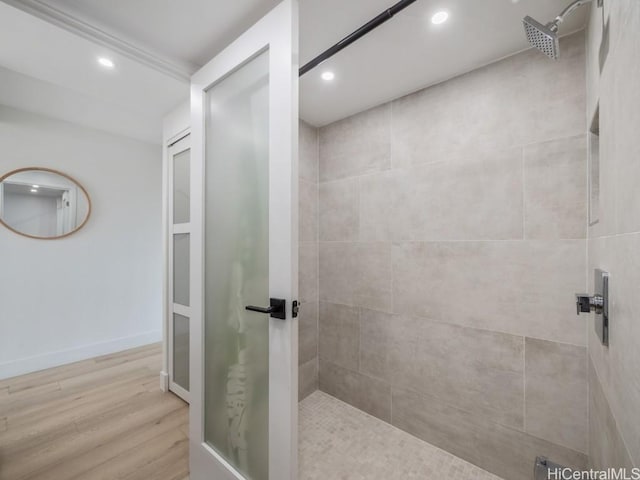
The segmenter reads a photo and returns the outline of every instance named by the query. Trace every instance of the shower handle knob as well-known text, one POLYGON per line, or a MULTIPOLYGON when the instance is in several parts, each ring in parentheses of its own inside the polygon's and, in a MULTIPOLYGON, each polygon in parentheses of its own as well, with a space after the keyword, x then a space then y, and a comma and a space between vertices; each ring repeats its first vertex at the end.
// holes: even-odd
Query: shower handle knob
POLYGON ((604 297, 601 295, 595 295, 591 296, 587 294, 576 294, 576 302, 577 314, 584 313, 588 313, 594 311, 597 313, 602 313, 603 308, 604 304, 604 297))

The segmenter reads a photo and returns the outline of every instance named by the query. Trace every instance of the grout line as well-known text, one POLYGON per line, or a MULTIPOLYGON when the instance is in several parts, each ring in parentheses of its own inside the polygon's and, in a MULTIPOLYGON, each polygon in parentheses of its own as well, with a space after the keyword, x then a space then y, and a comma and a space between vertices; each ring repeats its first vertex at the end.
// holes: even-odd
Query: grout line
MULTIPOLYGON (((446 238, 442 239, 405 239, 401 240, 395 239, 379 240, 381 239, 373 240, 320 240, 319 243, 323 244, 343 244, 358 243, 371 244, 390 243, 394 244, 437 243, 505 243, 509 242, 514 243, 550 243, 561 242, 565 243, 572 242, 587 241, 587 238, 536 238, 524 239, 520 238, 504 239, 451 239, 446 238)), ((634 232, 632 235, 639 233, 634 232)))
POLYGON ((510 332, 506 331, 467 325, 458 323, 447 322, 440 317, 436 318, 415 314, 398 313, 393 311, 377 309, 354 304, 349 304, 329 299, 324 299, 319 302, 357 309, 362 309, 393 316, 409 316, 421 319, 430 323, 448 325, 475 331, 495 333, 513 337, 520 337, 524 339, 529 339, 553 343, 581 348, 587 348, 587 344, 581 344, 568 342, 533 336, 527 334, 510 332))
POLYGON ((388 102, 389 106, 389 121, 388 125, 389 125, 388 131, 389 139, 388 137, 389 143, 389 170, 394 170, 394 157, 393 126, 393 101, 388 102))
POLYGON ((361 350, 362 339, 361 341, 362 335, 362 320, 361 307, 358 307, 357 311, 358 319, 358 335, 357 354, 358 352, 357 359, 357 372, 362 374, 361 367, 361 354, 362 348, 361 350))
POLYGON ((357 241, 362 243, 362 224, 361 220, 362 200, 362 182, 361 177, 357 177, 357 193, 358 197, 357 204, 357 241))
MULTIPOLYGON (((365 177, 400 171, 406 171, 411 169, 444 164, 459 163, 464 163, 470 161, 467 159, 476 157, 476 152, 460 150, 443 160, 436 160, 397 165, 398 166, 391 165, 391 168, 384 168, 377 170, 368 170, 358 173, 350 173, 344 176, 336 178, 332 178, 324 180, 318 179, 319 184, 331 183, 361 177, 365 177)), ((493 153, 519 149, 523 150, 527 147, 548 143, 556 142, 575 139, 582 137, 587 138, 586 133, 583 132, 579 133, 573 133, 539 139, 531 142, 523 143, 506 144, 495 147, 484 147, 482 153, 489 154, 493 153)))
POLYGON ((604 235, 592 237, 587 238, 587 240, 594 241, 592 240, 607 239, 611 239, 619 237, 631 236, 636 235, 640 235, 640 231, 635 231, 633 232, 627 232, 604 235))
POLYGON ((526 355, 526 337, 523 337, 523 352, 522 356, 523 364, 523 430, 526 434, 527 431, 526 414, 526 355))
POLYGON ((523 145, 521 148, 521 157, 522 179, 522 199, 521 197, 522 205, 522 239, 527 241, 526 234, 526 178, 525 171, 526 165, 525 152, 525 148, 523 145))
POLYGON ((320 353, 319 349, 320 339, 320 256, 320 245, 319 241, 320 237, 320 195, 319 191, 320 179, 320 130, 316 128, 315 132, 316 146, 316 156, 315 160, 316 168, 316 210, 317 212, 315 221, 316 225, 316 275, 316 312, 316 364, 315 385, 318 390, 320 387, 320 353))

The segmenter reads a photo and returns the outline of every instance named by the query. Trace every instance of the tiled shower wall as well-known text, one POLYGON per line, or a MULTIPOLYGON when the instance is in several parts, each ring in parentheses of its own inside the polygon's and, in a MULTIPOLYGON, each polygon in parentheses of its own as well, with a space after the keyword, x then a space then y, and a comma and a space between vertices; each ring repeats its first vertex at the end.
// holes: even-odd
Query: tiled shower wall
MULTIPOLYGON (((562 464, 583 468, 588 450, 587 318, 576 316, 574 294, 586 289, 587 179, 585 121, 585 35, 580 33, 561 39, 562 59, 555 63, 536 51, 528 51, 325 127, 319 130, 319 389, 509 480, 530 479, 535 455, 545 455, 562 464)), ((304 244, 301 257, 315 258, 316 243, 304 244)))
POLYGON ((638 134, 640 130, 640 3, 636 0, 604 1, 605 23, 609 24, 608 55, 601 73, 599 66, 600 42, 602 38, 602 9, 592 9, 588 32, 588 93, 587 118, 590 122, 599 100, 600 118, 599 207, 598 222, 589 228, 589 281, 594 268, 601 268, 610 272, 610 347, 602 346, 594 330, 592 317, 589 322, 590 462, 595 468, 640 466, 640 315, 639 310, 640 288, 640 142, 638 134))
POLYGON ((317 389, 318 385, 318 133, 317 129, 301 121, 299 125, 299 299, 301 303, 299 317, 299 398, 302 399, 317 389))

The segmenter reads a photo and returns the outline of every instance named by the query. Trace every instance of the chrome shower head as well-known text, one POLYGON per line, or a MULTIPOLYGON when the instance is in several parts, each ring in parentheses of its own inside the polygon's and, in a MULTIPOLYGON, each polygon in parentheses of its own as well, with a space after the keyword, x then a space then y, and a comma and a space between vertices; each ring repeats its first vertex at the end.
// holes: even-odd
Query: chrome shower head
MULTIPOLYGON (((523 20, 525 31, 530 44, 554 60, 558 59, 559 55, 559 49, 558 32, 559 26, 564 20, 564 19, 578 8, 593 1, 594 0, 574 0, 551 22, 544 25, 538 22, 529 16, 526 16, 523 20)), ((597 0, 597 7, 602 7, 604 0, 597 0)))
POLYGON ((555 60, 559 58, 559 44, 557 32, 558 30, 558 24, 557 20, 544 25, 538 22, 530 16, 526 16, 523 20, 524 27, 529 43, 536 48, 549 57, 555 60))

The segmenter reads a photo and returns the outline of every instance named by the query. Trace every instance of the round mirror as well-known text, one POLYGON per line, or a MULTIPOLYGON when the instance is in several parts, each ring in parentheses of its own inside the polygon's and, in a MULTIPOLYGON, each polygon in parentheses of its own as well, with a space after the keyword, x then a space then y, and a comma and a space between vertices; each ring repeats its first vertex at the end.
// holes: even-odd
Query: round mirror
POLYGON ((80 229, 86 224, 91 212, 91 202, 86 190, 72 178, 60 172, 45 168, 32 167, 12 171, 0 178, 0 222, 14 232, 28 237, 42 239, 52 239, 65 237, 80 229))

